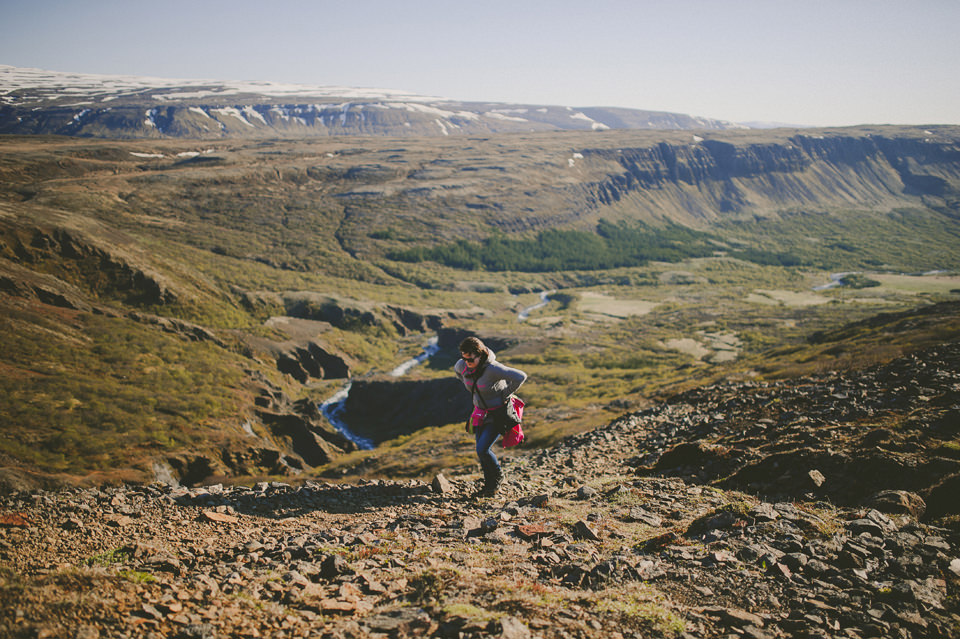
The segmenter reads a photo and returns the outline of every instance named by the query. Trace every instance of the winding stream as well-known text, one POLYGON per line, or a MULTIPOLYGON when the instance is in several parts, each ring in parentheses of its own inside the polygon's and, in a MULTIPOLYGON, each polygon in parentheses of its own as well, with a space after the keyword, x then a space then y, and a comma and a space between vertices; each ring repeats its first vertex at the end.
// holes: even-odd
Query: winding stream
POLYGON ((557 291, 551 290, 549 291, 540 292, 540 302, 524 309, 518 314, 518 321, 525 321, 529 316, 531 312, 545 306, 549 303, 549 296, 557 291))
POLYGON ((852 274, 852 272, 843 272, 839 273, 830 274, 830 282, 822 285, 815 286, 811 289, 815 291, 820 291, 842 286, 841 280, 845 277, 852 274))
MULTIPOLYGON (((375 446, 374 441, 356 434, 350 430, 343 418, 345 403, 353 383, 348 381, 340 390, 320 405, 320 410, 329 423, 333 425, 335 429, 363 450, 372 450, 375 446)), ((404 362, 392 370, 388 374, 393 377, 400 377, 408 373, 411 369, 427 360, 439 350, 438 341, 438 336, 433 336, 427 342, 422 353, 404 362)))
POLYGON ((342 417, 345 410, 345 403, 353 382, 347 382, 339 391, 320 405, 320 410, 329 423, 335 427, 335 429, 356 445, 359 449, 366 450, 374 449, 374 442, 367 438, 358 435, 350 431, 342 417))

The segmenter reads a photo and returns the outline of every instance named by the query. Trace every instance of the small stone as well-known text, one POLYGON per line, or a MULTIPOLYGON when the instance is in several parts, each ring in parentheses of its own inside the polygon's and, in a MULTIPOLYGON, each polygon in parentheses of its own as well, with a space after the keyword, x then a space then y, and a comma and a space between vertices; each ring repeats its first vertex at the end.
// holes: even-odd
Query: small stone
POLYGON ((578 538, 593 541, 599 541, 600 537, 598 534, 587 522, 580 520, 574 526, 574 536, 578 538))
POLYGON ((731 563, 736 561, 735 556, 731 552, 724 550, 711 552, 709 555, 710 560, 714 563, 731 563))
POLYGON ((480 527, 484 534, 491 532, 495 530, 499 527, 500 522, 497 518, 489 517, 482 522, 480 527))
POLYGON ((431 484, 431 487, 434 493, 441 494, 449 494, 454 492, 454 485, 441 473, 435 476, 431 484))
POLYGON ((959 577, 960 577, 960 559, 952 559, 949 565, 949 570, 959 577))
POLYGON ((77 630, 75 636, 76 639, 99 639, 100 635, 99 629, 94 626, 88 625, 81 625, 77 630))
POLYGON ((141 609, 145 614, 148 618, 152 618, 158 621, 164 620, 164 615, 155 607, 149 603, 145 603, 141 605, 141 609))
POLYGON ((819 470, 813 469, 808 472, 808 477, 815 487, 819 488, 825 483, 826 479, 825 477, 819 470))
POLYGON ((884 513, 909 515, 916 519, 921 519, 926 509, 926 503, 920 496, 914 493, 900 490, 889 490, 876 493, 867 503, 872 507, 884 513))
POLYGON ((326 557, 321 566, 321 576, 326 579, 331 579, 347 572, 349 568, 345 559, 340 554, 334 554, 326 557))
POLYGON ((582 500, 586 500, 590 499, 594 497, 598 494, 597 490, 589 486, 584 485, 579 488, 577 494, 578 498, 582 500))
POLYGON ((789 580, 792 578, 792 572, 787 564, 776 562, 769 566, 768 572, 769 574, 789 580))
POLYGON ((23 513, 6 513, 4 514, 0 514, 0 527, 19 528, 29 528, 32 524, 23 513))
POLYGON ((214 511, 204 511, 201 516, 208 521, 220 523, 238 523, 239 518, 227 514, 214 511))
POLYGON ((637 507, 631 509, 627 517, 627 521, 640 522, 652 527, 658 527, 662 526, 662 519, 656 515, 649 512, 642 508, 637 507))
POLYGON ((766 503, 761 503, 748 511, 748 515, 758 522, 769 522, 774 521, 780 518, 780 514, 772 504, 766 503))
POLYGON ((324 614, 345 614, 354 612, 357 607, 357 602, 350 602, 337 599, 325 599, 320 602, 320 608, 324 614))
POLYGON ((876 522, 869 519, 864 518, 846 522, 845 527, 854 535, 859 535, 865 533, 867 533, 876 537, 882 537, 884 532, 883 527, 876 522))
POLYGON ((84 526, 82 521, 74 517, 70 517, 61 522, 60 526, 65 530, 76 530, 83 529, 84 526))
POLYGON ((528 540, 537 538, 550 533, 543 525, 518 525, 516 529, 519 535, 523 538, 528 540))
POLYGON ((531 507, 537 508, 541 508, 546 506, 550 499, 549 494, 543 493, 529 498, 529 503, 531 507))
POLYGON ((668 532, 645 540, 640 546, 644 551, 652 551, 659 550, 678 541, 680 539, 676 532, 670 531, 668 532))
POLYGON ((108 522, 111 526, 115 527, 120 528, 127 526, 133 523, 134 521, 131 517, 127 516, 121 516, 108 522))
POLYGON ((515 617, 511 616, 504 616, 500 621, 502 631, 500 635, 501 639, 530 639, 532 636, 530 629, 521 621, 515 617))
POLYGON ((764 620, 759 616, 740 609, 732 608, 716 608, 705 609, 704 613, 713 616, 719 617, 725 625, 740 628, 747 626, 753 626, 759 628, 764 627, 764 620))

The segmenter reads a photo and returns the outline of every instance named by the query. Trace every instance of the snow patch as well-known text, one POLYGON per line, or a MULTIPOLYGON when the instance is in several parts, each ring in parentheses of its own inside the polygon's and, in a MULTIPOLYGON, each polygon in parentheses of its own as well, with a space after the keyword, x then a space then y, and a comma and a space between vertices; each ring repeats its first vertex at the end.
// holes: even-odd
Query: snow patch
POLYGON ((506 121, 525 122, 529 122, 529 120, 525 118, 510 116, 498 111, 489 111, 484 113, 484 116, 494 119, 506 121))
POLYGON ((241 121, 245 125, 252 128, 256 128, 244 116, 240 110, 234 107, 223 107, 221 108, 210 109, 215 113, 235 118, 241 121))
POLYGON ((268 125, 265 119, 253 106, 245 106, 242 111, 245 116, 249 119, 252 118, 261 121, 264 125, 268 125))
POLYGON ((160 153, 148 153, 134 152, 130 152, 130 155, 141 158, 165 158, 164 154, 160 153))
POLYGON ((572 119, 581 120, 591 123, 591 130, 608 130, 610 127, 602 123, 596 121, 585 114, 581 112, 577 112, 569 117, 572 119))

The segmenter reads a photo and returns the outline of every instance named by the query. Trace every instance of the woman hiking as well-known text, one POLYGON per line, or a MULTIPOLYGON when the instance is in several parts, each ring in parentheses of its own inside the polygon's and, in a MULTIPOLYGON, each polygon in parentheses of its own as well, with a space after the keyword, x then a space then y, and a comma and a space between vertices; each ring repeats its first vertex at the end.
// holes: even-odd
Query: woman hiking
POLYGON ((504 433, 505 404, 508 396, 515 392, 527 378, 527 374, 520 370, 508 367, 496 361, 495 353, 476 337, 468 337, 459 344, 461 358, 454 366, 455 372, 473 398, 474 411, 467 423, 467 431, 475 434, 477 453, 484 476, 484 485, 474 496, 491 497, 496 493, 503 479, 503 474, 499 461, 492 450, 493 445, 504 433))

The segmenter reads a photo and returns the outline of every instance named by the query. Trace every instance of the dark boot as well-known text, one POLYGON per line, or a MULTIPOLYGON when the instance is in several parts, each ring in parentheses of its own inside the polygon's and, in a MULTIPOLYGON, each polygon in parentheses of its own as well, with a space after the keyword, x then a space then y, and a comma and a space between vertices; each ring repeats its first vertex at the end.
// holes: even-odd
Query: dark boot
POLYGON ((480 492, 482 497, 491 497, 495 495, 503 481, 503 473, 501 468, 498 467, 485 475, 484 486, 480 492))

